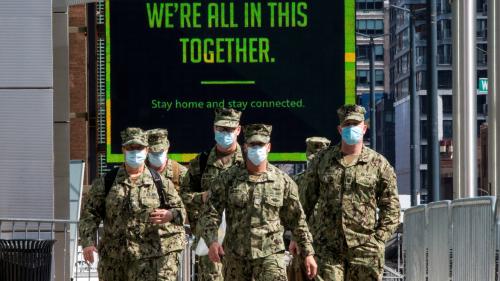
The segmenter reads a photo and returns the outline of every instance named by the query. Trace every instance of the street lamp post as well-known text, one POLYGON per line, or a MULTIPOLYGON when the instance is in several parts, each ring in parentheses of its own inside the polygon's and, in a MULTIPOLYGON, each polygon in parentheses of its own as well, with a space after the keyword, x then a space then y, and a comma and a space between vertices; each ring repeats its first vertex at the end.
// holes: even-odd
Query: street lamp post
POLYGON ((385 36, 385 34, 377 35, 370 35, 362 33, 356 32, 356 35, 371 39, 370 40, 370 54, 369 52, 370 60, 369 58, 370 64, 370 145, 373 150, 376 150, 376 107, 375 84, 375 49, 374 38, 377 38, 385 36))
POLYGON ((370 140, 372 149, 376 151, 377 150, 376 127, 376 108, 375 85, 375 47, 373 37, 370 37, 370 109, 371 107, 370 114, 370 140))
POLYGON ((403 11, 409 14, 410 21, 409 22, 410 44, 410 75, 409 79, 410 95, 410 168, 410 182, 411 206, 417 206, 417 193, 419 184, 420 170, 420 140, 419 117, 419 99, 416 88, 416 58, 415 35, 415 14, 409 9, 393 5, 391 5, 392 8, 403 11))

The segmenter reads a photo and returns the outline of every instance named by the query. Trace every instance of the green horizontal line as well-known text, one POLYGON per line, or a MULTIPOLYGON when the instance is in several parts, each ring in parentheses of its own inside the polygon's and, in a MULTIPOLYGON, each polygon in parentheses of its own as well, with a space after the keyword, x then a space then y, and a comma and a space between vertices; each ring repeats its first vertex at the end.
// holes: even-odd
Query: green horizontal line
POLYGON ((201 84, 204 85, 240 85, 242 84, 251 85, 255 84, 255 81, 236 81, 233 80, 229 81, 201 81, 201 84))

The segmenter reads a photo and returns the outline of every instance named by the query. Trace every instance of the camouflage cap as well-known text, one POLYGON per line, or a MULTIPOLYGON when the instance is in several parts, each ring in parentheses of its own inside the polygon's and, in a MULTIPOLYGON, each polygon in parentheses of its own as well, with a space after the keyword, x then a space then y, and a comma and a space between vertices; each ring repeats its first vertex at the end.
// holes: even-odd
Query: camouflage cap
POLYGON ((217 126, 228 127, 235 128, 239 126, 240 116, 241 118, 241 112, 231 108, 220 108, 215 110, 215 116, 214 125, 217 126))
POLYGON ((310 160, 314 157, 314 153, 315 154, 321 150, 328 147, 329 146, 331 142, 329 139, 322 137, 311 137, 306 139, 306 155, 309 161, 310 160))
POLYGON ((271 125, 259 124, 252 124, 245 126, 244 130, 245 140, 246 143, 259 142, 265 143, 269 143, 270 141, 270 136, 272 131, 272 127, 271 125))
POLYGON ((169 147, 168 132, 166 129, 153 129, 147 131, 148 141, 149 147, 151 152, 159 152, 168 150, 169 147))
POLYGON ((366 112, 365 108, 361 106, 357 105, 351 105, 347 104, 342 106, 337 110, 337 112, 341 126, 345 121, 350 120, 352 120, 361 122, 365 120, 364 116, 366 112))
POLYGON ((147 137, 147 136, 143 130, 139 128, 129 127, 122 131, 121 134, 122 142, 122 146, 124 146, 132 144, 138 144, 146 147, 148 146, 147 137))

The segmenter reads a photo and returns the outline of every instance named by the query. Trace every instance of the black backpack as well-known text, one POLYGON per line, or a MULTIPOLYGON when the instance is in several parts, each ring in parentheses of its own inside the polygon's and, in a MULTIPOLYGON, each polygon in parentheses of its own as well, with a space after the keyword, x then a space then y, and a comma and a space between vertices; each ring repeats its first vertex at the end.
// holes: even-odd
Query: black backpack
MULTIPOLYGON (((153 178, 154 183, 157 189, 157 192, 159 196, 160 202, 160 208, 164 209, 168 207, 167 206, 165 198, 163 191, 164 186, 162 182, 160 174, 155 170, 149 167, 148 168, 153 178)), ((105 185, 105 197, 107 197, 112 186, 118 173, 119 167, 115 167, 105 175, 104 179, 105 185)))
POLYGON ((194 186, 194 192, 200 192, 202 191, 201 184, 201 178, 205 171, 207 164, 208 159, 211 149, 208 150, 201 153, 200 152, 199 160, 200 170, 200 174, 194 176, 190 174, 190 179, 194 186))

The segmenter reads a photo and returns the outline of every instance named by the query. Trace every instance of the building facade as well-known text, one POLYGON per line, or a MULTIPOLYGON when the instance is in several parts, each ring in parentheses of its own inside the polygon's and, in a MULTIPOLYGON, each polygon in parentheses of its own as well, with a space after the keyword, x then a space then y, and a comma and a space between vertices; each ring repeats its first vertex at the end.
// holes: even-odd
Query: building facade
MULTIPOLYGON (((388 158, 393 166, 395 161, 394 154, 394 120, 393 122, 394 111, 392 106, 393 100, 390 95, 389 69, 390 59, 389 53, 390 49, 389 46, 390 40, 389 35, 389 0, 356 0, 356 27, 357 37, 356 52, 357 66, 356 75, 358 103, 363 105, 367 110, 366 118, 371 124, 370 115, 370 38, 372 36, 374 41, 375 61, 375 92, 377 103, 376 107, 377 141, 377 150, 388 158)), ((369 132, 366 136, 369 144, 369 132)))
MULTIPOLYGON (((390 60, 389 67, 390 95, 394 97, 396 128, 398 135, 409 134, 409 114, 410 110, 409 93, 410 60, 409 37, 409 14, 398 10, 390 9, 390 60)), ((437 0, 437 17, 438 57, 437 61, 439 102, 438 104, 439 140, 452 140, 452 108, 452 21, 451 6, 448 0, 437 0)), ((389 4, 411 9, 416 17, 415 27, 416 33, 416 81, 420 107, 420 182, 420 194, 425 203, 428 183, 427 176, 428 151, 427 144, 427 110, 428 106, 426 84, 426 45, 427 37, 426 14, 426 0, 391 0, 389 4)), ((487 77, 487 25, 486 0, 477 0, 477 79, 487 77)), ((395 142, 396 158, 396 170, 400 186, 410 186, 409 169, 409 149, 410 145, 409 138, 403 138, 397 137, 395 142)), ((478 137, 480 125, 486 121, 486 95, 477 95, 477 111, 478 137)), ((453 183, 448 180, 441 184, 443 199, 448 199, 450 193, 444 189, 452 189, 453 183)))

